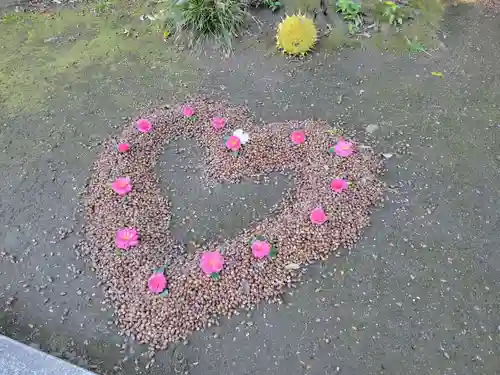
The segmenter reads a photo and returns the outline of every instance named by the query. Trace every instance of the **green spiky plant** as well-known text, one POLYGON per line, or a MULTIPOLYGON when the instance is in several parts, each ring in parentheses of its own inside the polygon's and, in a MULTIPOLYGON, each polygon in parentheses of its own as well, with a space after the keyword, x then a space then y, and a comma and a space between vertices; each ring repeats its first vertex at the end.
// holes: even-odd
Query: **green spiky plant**
POLYGON ((208 40, 212 40, 221 47, 225 52, 229 52, 232 48, 232 44, 233 40, 239 33, 244 26, 248 15, 246 2, 239 0, 181 0, 170 5, 169 9, 164 13, 169 15, 165 20, 165 27, 174 31, 179 36, 186 32, 189 42, 189 46, 192 47, 208 40))

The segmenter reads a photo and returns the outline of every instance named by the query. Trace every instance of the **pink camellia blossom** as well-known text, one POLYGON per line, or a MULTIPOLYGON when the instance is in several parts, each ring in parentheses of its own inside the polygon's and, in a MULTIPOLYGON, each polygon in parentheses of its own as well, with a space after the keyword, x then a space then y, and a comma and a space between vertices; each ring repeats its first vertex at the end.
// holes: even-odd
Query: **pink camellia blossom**
POLYGON ((139 119, 136 124, 136 126, 139 132, 146 133, 151 131, 152 129, 152 125, 150 121, 146 119, 139 119))
POLYGON ((346 180, 338 178, 332 180, 330 185, 332 190, 337 193, 339 193, 348 188, 348 183, 346 180))
POLYGON ((224 263, 224 258, 219 251, 212 251, 210 252, 205 252, 201 255, 200 262, 200 266, 203 272, 209 276, 222 270, 224 263))
POLYGON ((341 138, 334 147, 334 151, 337 156, 346 157, 351 156, 354 151, 353 147, 353 143, 346 141, 342 138, 341 138))
POLYGON ((293 144, 300 144, 304 143, 306 138, 305 133, 304 131, 300 130, 296 130, 291 133, 291 140, 293 144))
POLYGON ((214 117, 212 120, 212 125, 215 130, 219 130, 225 127, 226 119, 219 117, 214 117))
POLYGON ((115 180, 111 185, 113 190, 118 194, 122 196, 127 194, 128 193, 132 190, 132 185, 129 177, 120 177, 115 180))
POLYGON ((119 144, 118 145, 118 151, 124 153, 122 152, 126 152, 130 149, 130 145, 127 143, 121 143, 119 144))
POLYGON ((195 108, 189 105, 185 105, 183 108, 183 115, 187 117, 192 117, 195 113, 195 108))
POLYGON ((310 218, 311 222, 314 224, 320 225, 326 222, 328 219, 324 211, 321 207, 317 207, 311 211, 310 218))
POLYGON ((167 280, 163 272, 155 272, 149 277, 148 282, 148 287, 151 292, 155 294, 159 294, 163 292, 166 289, 167 285, 167 280))
POLYGON ((251 245, 252 253, 255 257, 260 259, 270 255, 271 247, 271 245, 266 241, 257 240, 253 241, 251 245))
POLYGON ((238 151, 239 150, 241 146, 241 142, 239 138, 237 136, 231 135, 233 136, 229 136, 225 144, 227 148, 234 152, 238 151))
POLYGON ((115 243, 118 248, 127 250, 139 244, 139 235, 136 229, 132 228, 123 228, 118 230, 115 237, 115 243))

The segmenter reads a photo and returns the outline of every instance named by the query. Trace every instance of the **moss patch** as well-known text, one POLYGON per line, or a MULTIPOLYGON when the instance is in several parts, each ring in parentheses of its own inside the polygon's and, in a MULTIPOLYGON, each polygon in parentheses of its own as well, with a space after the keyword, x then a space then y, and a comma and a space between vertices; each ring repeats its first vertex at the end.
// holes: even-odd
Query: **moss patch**
POLYGON ((183 70, 179 55, 175 48, 166 44, 155 26, 139 19, 140 8, 111 2, 91 4, 80 10, 67 9, 56 13, 16 13, 4 15, 0 20, 0 33, 2 37, 0 43, 0 106, 6 112, 29 111, 40 107, 47 97, 54 95, 59 90, 64 90, 65 83, 72 82, 91 66, 102 66, 103 71, 115 71, 124 66, 148 68, 154 66, 176 74, 183 70))

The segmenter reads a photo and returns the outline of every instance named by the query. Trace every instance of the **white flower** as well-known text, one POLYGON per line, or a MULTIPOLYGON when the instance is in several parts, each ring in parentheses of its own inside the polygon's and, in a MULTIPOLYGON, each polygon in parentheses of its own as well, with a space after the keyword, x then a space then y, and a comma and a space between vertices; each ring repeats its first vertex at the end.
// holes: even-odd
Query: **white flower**
POLYGON ((245 132, 241 129, 236 129, 233 133, 233 135, 239 138, 242 145, 248 142, 249 140, 249 134, 245 132))

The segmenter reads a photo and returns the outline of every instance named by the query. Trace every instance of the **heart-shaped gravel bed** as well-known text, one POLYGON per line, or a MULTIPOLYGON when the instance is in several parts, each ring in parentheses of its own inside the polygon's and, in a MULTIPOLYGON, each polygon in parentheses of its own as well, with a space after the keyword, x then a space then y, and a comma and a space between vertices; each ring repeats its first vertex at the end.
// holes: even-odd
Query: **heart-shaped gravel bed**
MULTIPOLYGON (((119 138, 119 144, 111 140, 106 143, 93 168, 86 198, 86 242, 84 247, 104 285, 106 294, 116 311, 118 324, 124 333, 160 349, 217 320, 220 315, 230 315, 242 307, 251 307, 263 299, 273 300, 299 276, 298 266, 326 257, 340 246, 352 246, 369 220, 370 209, 382 196, 384 185, 377 177, 383 170, 381 159, 371 151, 339 136, 323 121, 296 121, 263 125, 255 123, 245 107, 198 98, 184 105, 155 109, 136 122, 126 126, 119 138), (184 252, 181 244, 175 243, 169 229, 171 214, 169 202, 161 193, 155 166, 167 142, 173 142, 181 137, 194 139, 204 154, 206 163, 205 183, 224 182, 236 183, 243 178, 261 179, 272 172, 290 171, 295 185, 295 192, 283 200, 275 215, 254 223, 236 236, 219 243, 207 244, 195 251, 184 252)), ((228 207, 227 215, 239 215, 228 207)))

